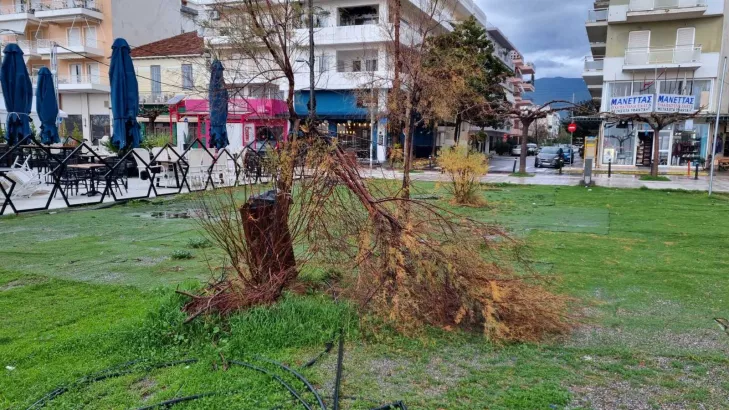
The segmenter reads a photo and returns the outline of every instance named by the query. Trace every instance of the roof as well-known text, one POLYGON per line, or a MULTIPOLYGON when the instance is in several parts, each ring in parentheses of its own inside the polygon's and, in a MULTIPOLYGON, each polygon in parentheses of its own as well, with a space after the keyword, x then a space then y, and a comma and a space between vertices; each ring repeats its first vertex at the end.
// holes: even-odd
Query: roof
POLYGON ((131 53, 131 58, 156 57, 174 56, 197 55, 202 55, 204 50, 204 41, 202 37, 198 36, 197 30, 186 33, 154 42, 134 48, 131 53))
POLYGON ((516 50, 516 47, 510 41, 503 33, 500 29, 492 25, 488 25, 487 30, 492 37, 503 47, 510 50, 516 50))

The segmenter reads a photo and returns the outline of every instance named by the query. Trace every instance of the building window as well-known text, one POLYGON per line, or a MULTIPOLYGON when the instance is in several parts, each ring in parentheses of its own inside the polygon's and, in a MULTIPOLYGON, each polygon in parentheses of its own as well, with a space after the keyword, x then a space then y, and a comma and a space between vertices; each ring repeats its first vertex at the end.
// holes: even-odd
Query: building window
POLYGON ((361 60, 355 60, 353 61, 352 62, 352 72, 358 72, 362 71, 362 64, 361 60))
POLYGON ((99 64, 97 63, 91 63, 87 64, 87 72, 89 80, 90 83, 95 84, 100 84, 100 73, 99 64))
POLYGON ((111 136, 110 123, 110 115, 90 115, 91 125, 91 136, 94 143, 99 140, 105 136, 111 136))
POLYGON ((161 66, 157 65, 150 66, 151 78, 151 90, 153 97, 160 98, 162 93, 161 74, 161 66))
POLYGON ((378 68, 377 59, 367 59, 366 62, 366 71, 370 72, 374 72, 377 71, 378 68))
POLYGON ((67 40, 68 46, 82 46, 83 44, 82 45, 81 29, 79 28, 70 28, 68 29, 67 30, 67 40))
POLYGON ((379 22, 378 6, 375 5, 371 6, 364 6, 341 8, 338 9, 339 17, 339 26, 351 26, 373 24, 378 24, 379 22))
POLYGON ((85 30, 85 45, 89 47, 97 47, 97 31, 96 27, 86 27, 85 30))
POLYGON ((193 87, 193 66, 190 64, 184 64, 181 66, 182 70, 182 88, 185 90, 191 90, 193 87))

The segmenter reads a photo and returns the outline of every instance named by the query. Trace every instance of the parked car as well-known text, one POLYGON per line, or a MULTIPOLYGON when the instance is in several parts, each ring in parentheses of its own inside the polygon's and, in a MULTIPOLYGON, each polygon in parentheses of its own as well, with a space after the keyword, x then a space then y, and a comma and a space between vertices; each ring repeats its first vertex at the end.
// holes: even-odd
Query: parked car
POLYGON ((514 156, 520 156, 521 154, 521 145, 516 145, 511 148, 511 155, 514 156))
POLYGON ((563 152, 563 155, 565 163, 573 164, 574 160, 574 152, 572 148, 570 147, 566 147, 568 148, 562 148, 563 152))
POLYGON ((544 147, 540 150, 535 159, 535 168, 546 167, 551 167, 558 168, 560 165, 560 161, 564 161, 564 151, 561 147, 551 146, 549 147, 544 147))
POLYGON ((538 152, 538 145, 534 143, 529 143, 528 145, 527 143, 528 151, 528 155, 536 155, 538 152))

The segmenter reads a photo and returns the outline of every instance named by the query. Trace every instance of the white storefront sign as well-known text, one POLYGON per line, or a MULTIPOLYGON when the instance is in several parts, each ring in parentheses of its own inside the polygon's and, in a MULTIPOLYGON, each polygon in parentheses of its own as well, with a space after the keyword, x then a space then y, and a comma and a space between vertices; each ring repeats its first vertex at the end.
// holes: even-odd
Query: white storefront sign
POLYGON ((611 112, 615 114, 637 114, 654 112, 654 95, 650 94, 646 95, 642 95, 621 97, 613 97, 610 102, 611 112))
POLYGON ((696 112, 695 104, 696 96, 662 94, 658 94, 655 107, 655 112, 664 113, 679 113, 690 114, 696 112))

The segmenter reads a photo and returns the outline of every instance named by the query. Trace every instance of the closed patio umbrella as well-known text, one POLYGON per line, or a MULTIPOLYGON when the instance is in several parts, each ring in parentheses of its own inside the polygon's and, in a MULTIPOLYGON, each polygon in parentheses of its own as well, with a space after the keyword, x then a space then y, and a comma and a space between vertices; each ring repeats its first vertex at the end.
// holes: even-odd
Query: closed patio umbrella
POLYGON ((117 38, 112 45, 112 55, 109 72, 113 121, 112 142, 118 149, 123 150, 129 148, 138 148, 141 142, 140 129, 137 119, 139 108, 139 93, 136 75, 130 55, 130 48, 125 39, 117 38))
POLYGON ((31 134, 30 121, 29 117, 32 107, 32 84, 23 57, 23 52, 17 44, 11 43, 6 46, 3 52, 5 56, 0 67, 0 84, 2 88, 3 96, 8 114, 7 119, 6 138, 9 144, 13 145, 31 134))
POLYGON ((60 142, 57 124, 57 119, 59 115, 59 109, 57 101, 52 73, 47 67, 42 67, 38 74, 38 80, 36 94, 36 110, 41 122, 41 142, 44 144, 51 144, 60 142))
POLYGON ((229 145, 226 126, 228 113, 228 92, 226 88, 223 74, 224 68, 220 61, 216 60, 212 63, 211 72, 211 76, 209 88, 210 123, 211 123, 209 146, 221 149, 229 145))

